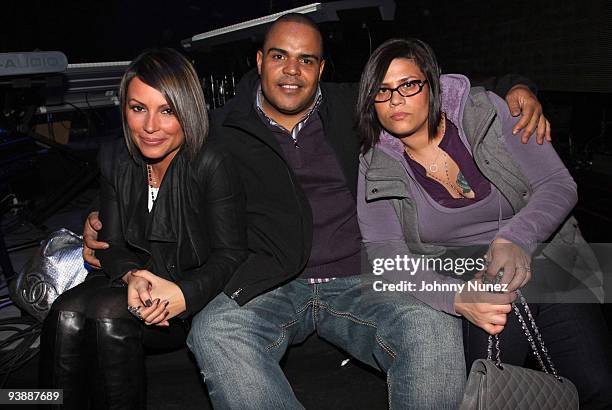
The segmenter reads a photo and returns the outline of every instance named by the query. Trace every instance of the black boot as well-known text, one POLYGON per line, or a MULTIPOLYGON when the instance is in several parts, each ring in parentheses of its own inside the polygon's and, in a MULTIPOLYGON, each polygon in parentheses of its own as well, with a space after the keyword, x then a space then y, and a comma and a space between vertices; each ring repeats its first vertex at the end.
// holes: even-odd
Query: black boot
POLYGON ((144 355, 142 337, 142 324, 135 319, 111 319, 104 318, 87 321, 88 345, 92 347, 92 355, 95 359, 93 373, 93 395, 92 404, 95 409, 146 409, 146 393, 144 355))
POLYGON ((45 320, 42 329, 40 344, 39 375, 40 387, 45 388, 63 389, 63 405, 51 406, 51 408, 72 409, 84 410, 88 408, 86 357, 86 350, 84 345, 85 327, 85 315, 76 312, 51 310, 45 320))

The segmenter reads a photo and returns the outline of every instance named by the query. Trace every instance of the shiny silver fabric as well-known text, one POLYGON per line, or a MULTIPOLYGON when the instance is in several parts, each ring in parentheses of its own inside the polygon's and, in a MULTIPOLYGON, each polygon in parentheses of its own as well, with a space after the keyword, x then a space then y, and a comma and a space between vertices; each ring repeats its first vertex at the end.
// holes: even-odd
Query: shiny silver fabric
POLYGON ((70 231, 63 228, 50 234, 47 239, 43 241, 39 250, 26 265, 25 269, 18 274, 11 287, 11 294, 13 301, 21 308, 31 315, 41 321, 45 318, 52 304, 59 295, 71 288, 83 282, 88 273, 85 268, 82 253, 82 237, 77 235, 70 231))

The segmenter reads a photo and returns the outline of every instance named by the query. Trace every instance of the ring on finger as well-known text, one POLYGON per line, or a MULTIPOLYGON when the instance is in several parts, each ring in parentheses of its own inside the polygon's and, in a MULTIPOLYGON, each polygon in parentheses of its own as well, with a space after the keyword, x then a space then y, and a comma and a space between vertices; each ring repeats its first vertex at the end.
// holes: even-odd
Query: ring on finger
POLYGON ((136 307, 130 306, 128 305, 127 309, 129 312, 130 313, 138 319, 142 321, 143 319, 143 318, 140 311, 140 306, 136 307))
POLYGON ((493 282, 495 285, 499 284, 502 279, 504 275, 505 274, 504 269, 500 269, 497 273, 494 279, 493 278, 493 282))
POLYGON ((490 262, 490 258, 488 253, 485 253, 483 257, 485 265, 486 265, 487 267, 490 262))

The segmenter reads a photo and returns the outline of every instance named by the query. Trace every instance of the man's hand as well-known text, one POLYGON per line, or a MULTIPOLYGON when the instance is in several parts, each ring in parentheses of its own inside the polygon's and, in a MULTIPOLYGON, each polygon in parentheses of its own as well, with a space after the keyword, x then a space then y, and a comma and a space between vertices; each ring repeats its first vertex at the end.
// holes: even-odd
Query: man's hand
POLYGON ((491 244, 487 252, 486 257, 488 264, 486 272, 489 281, 494 280, 499 273, 502 278, 498 283, 508 284, 507 290, 511 292, 524 286, 528 283, 531 278, 530 258, 521 247, 503 238, 497 238, 491 244), (499 272, 503 270, 503 275, 499 272))
POLYGON ((97 242, 98 232, 102 227, 102 223, 99 219, 99 213, 96 211, 89 214, 84 226, 83 237, 84 242, 83 247, 83 258, 92 268, 100 269, 101 267, 100 261, 95 256, 95 250, 106 249, 110 246, 105 242, 97 242))
MULTIPOLYGON (((507 322, 507 314, 512 311, 511 303, 516 297, 515 292, 507 293, 496 293, 472 291, 468 290, 467 285, 464 291, 456 293, 454 306, 456 311, 472 323, 492 335, 500 333, 504 328, 507 322)), ((480 283, 480 280, 472 280, 480 283)))
POLYGON ((542 107, 537 98, 526 85, 521 84, 517 84, 509 90, 505 98, 508 104, 511 114, 515 117, 522 114, 521 118, 514 128, 512 133, 517 134, 520 130, 524 129, 521 139, 522 143, 527 143, 531 135, 537 127, 536 142, 541 145, 545 140, 551 141, 551 133, 550 123, 543 114, 542 107))

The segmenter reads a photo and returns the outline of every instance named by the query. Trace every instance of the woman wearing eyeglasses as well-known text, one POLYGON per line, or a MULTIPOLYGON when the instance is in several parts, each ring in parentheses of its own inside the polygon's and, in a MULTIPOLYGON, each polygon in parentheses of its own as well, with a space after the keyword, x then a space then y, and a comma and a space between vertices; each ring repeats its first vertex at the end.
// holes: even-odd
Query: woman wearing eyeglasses
MULTIPOLYGON (((371 262, 406 256, 418 259, 423 255, 443 257, 471 245, 480 245, 486 255, 482 268, 471 283, 495 280, 506 288, 506 292, 497 294, 469 291, 461 278, 421 267, 408 273, 397 268, 382 278, 399 283, 411 282, 415 285, 410 294, 437 309, 464 318, 464 339, 468 367, 475 359, 486 357, 487 334, 500 334, 503 362, 523 365, 530 349, 515 316, 510 314, 515 289, 523 288, 532 278, 532 271, 538 272, 536 262, 532 268, 531 255, 537 245, 547 240, 563 223, 577 201, 576 185, 551 145, 522 144, 512 131, 516 123, 503 100, 479 87, 471 88, 469 80, 461 75, 440 75, 435 55, 428 45, 419 40, 393 39, 381 45, 371 56, 362 74, 357 112, 357 126, 363 140, 358 196, 358 209, 361 232, 371 262), (440 285, 432 292, 421 291, 424 284, 440 285)), ((609 338, 598 305, 543 303, 530 305, 557 370, 577 385, 582 407, 603 408, 611 406, 612 380, 608 355, 609 338)))

